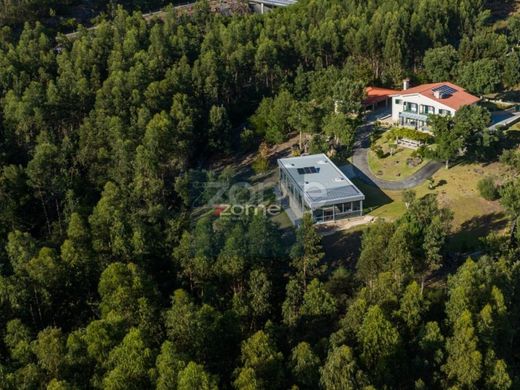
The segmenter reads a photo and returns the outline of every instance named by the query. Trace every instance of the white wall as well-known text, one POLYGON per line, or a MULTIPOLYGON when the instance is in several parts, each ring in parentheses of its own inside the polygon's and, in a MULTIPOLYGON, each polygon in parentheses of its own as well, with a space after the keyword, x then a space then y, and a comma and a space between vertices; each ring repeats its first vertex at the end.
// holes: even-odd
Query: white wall
MULTIPOLYGON (((448 110, 452 116, 455 114, 455 110, 449 107, 438 102, 428 98, 423 95, 419 94, 415 94, 413 95, 401 95, 392 97, 392 119, 395 123, 399 121, 399 113, 403 111, 403 104, 405 101, 411 103, 415 103, 419 105, 427 105, 435 107, 435 114, 438 114, 438 109, 448 110), (401 104, 396 104, 396 100, 401 99, 401 104)), ((420 108, 418 106, 418 113, 420 108)))

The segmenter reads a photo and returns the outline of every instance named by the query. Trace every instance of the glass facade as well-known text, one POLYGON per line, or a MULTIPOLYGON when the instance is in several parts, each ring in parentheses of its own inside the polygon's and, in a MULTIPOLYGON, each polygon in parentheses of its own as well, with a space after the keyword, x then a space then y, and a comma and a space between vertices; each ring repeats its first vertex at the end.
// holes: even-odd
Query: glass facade
POLYGON ((305 212, 311 212, 314 220, 317 223, 327 222, 349 217, 361 216, 363 209, 363 200, 359 200, 339 203, 325 206, 313 210, 312 211, 304 198, 304 194, 289 173, 280 166, 279 174, 281 191, 283 196, 287 196, 289 201, 289 205, 295 214, 300 216, 305 212))
POLYGON ((358 216, 362 215, 362 201, 346 202, 320 208, 313 210, 313 217, 316 222, 324 222, 336 220, 349 217, 358 216))

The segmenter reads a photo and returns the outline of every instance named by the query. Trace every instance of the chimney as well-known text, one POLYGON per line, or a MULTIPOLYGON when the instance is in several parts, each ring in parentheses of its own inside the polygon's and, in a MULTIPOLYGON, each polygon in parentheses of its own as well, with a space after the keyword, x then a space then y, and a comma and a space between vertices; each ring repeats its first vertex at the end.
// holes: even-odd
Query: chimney
POLYGON ((405 90, 409 89, 410 85, 410 80, 409 78, 405 78, 404 80, 403 78, 403 88, 401 89, 405 90))

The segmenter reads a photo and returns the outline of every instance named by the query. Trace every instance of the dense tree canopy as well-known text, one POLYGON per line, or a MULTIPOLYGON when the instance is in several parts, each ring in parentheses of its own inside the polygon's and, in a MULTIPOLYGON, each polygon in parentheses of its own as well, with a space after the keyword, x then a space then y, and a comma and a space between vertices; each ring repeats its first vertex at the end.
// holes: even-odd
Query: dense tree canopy
MULTIPOLYGON (((121 7, 93 1, 106 15, 99 18, 96 30, 80 29, 74 41, 58 35, 48 19, 83 1, 0 1, 0 387, 8 389, 148 389, 286 389, 433 388, 518 388, 519 271, 518 256, 520 206, 518 177, 501 187, 501 201, 513 225, 507 244, 489 238, 483 257, 457 265, 447 253, 452 213, 431 196, 407 195, 407 211, 395 221, 374 223, 363 233, 360 255, 347 264, 326 262, 320 236, 307 216, 296 231, 280 230, 272 219, 261 213, 226 218, 216 212, 200 212, 202 205, 219 203, 215 183, 231 184, 235 175, 229 169, 204 170, 261 145, 280 143, 299 131, 313 138, 309 150, 330 151, 343 158, 351 154, 366 84, 397 86, 405 75, 420 80, 456 79, 474 93, 492 92, 518 84, 520 25, 518 17, 511 17, 500 31, 493 30, 484 0, 327 1, 307 0, 266 14, 224 15, 213 13, 208 2, 198 2, 190 13, 181 13, 168 6, 162 19, 145 21, 139 11, 163 5, 164 1, 124 1, 121 7)), ((439 157, 448 161, 462 154, 481 159, 495 146, 495 138, 485 130, 490 113, 480 108, 467 107, 453 119, 435 118, 439 157)), ((515 170, 520 166, 518 155, 510 151, 501 158, 515 170)), ((243 188, 232 195, 237 199, 248 196, 243 188)))

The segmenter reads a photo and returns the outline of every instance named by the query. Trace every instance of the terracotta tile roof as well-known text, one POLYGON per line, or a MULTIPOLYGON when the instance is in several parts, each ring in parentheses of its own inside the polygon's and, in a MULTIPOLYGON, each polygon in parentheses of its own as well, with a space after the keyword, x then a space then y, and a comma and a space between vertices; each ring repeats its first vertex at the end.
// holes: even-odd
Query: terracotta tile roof
POLYGON ((367 106, 381 102, 393 95, 401 91, 396 90, 376 87, 367 87, 365 91, 366 91, 366 97, 362 104, 367 106))
POLYGON ((455 110, 456 110, 465 105, 470 105, 478 102, 480 98, 470 94, 461 87, 449 82, 440 82, 436 83, 424 84, 401 91, 396 94, 401 95, 420 94, 428 98, 445 105, 455 110), (444 85, 453 88, 456 92, 444 98, 440 99, 436 98, 434 95, 433 89, 444 85))

